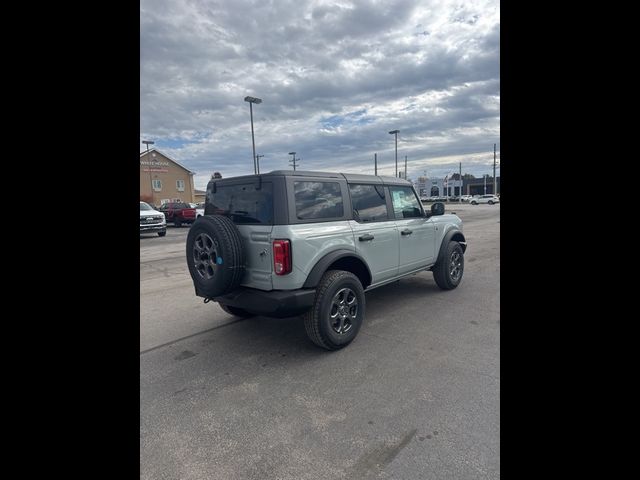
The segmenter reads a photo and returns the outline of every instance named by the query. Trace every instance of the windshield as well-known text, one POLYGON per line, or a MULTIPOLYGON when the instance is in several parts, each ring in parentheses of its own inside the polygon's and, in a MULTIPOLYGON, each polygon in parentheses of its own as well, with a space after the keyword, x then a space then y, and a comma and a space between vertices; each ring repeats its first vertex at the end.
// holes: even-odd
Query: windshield
POLYGON ((140 209, 141 211, 146 210, 153 210, 151 206, 144 202, 140 202, 140 209))

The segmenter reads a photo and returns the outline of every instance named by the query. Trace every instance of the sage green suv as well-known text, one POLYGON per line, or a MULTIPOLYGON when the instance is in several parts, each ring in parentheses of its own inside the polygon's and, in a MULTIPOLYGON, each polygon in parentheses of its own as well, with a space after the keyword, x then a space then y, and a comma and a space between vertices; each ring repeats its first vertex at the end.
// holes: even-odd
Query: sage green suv
POLYGON ((349 344, 362 326, 366 305, 365 292, 424 270, 432 271, 437 285, 444 290, 456 289, 463 276, 466 241, 462 231, 462 221, 455 214, 444 214, 444 204, 436 203, 426 212, 411 183, 394 177, 303 171, 274 171, 266 174, 211 180, 207 187, 204 215, 196 219, 187 236, 186 256, 196 295, 217 303, 228 313, 238 316, 262 315, 272 317, 303 315, 307 334, 316 345, 329 350, 339 349, 349 344))

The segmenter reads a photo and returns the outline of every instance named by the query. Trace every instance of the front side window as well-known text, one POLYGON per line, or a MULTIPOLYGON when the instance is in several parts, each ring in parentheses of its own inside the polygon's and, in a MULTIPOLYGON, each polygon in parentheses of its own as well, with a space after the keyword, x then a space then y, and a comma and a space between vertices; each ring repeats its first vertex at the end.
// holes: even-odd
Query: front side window
POLYGON ((185 183, 184 180, 177 180, 176 183, 176 187, 178 191, 184 191, 185 187, 185 183))
POLYGON ((152 180, 153 188, 156 191, 161 191, 162 189, 162 184, 161 180, 157 179, 152 180))
POLYGON ((344 216, 343 201, 339 182, 326 182, 296 181, 294 184, 294 189, 296 213, 298 219, 309 219, 338 218, 344 216))
POLYGON ((384 191, 384 188, 380 185, 359 185, 349 184, 353 209, 354 217, 357 221, 365 223, 367 222, 382 221, 388 220, 388 216, 384 191))
POLYGON ((396 219, 422 217, 422 211, 417 197, 411 187, 396 187, 392 186, 389 187, 391 194, 394 212, 396 219))

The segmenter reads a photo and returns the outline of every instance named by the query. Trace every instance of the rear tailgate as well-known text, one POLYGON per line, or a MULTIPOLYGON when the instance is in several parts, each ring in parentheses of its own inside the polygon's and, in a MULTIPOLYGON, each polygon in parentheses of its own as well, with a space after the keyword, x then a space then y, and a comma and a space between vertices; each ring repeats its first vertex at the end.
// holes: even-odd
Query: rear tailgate
POLYGON ((265 225, 254 224, 250 225, 236 225, 241 237, 245 254, 245 273, 242 279, 241 285, 268 291, 272 290, 272 278, 273 262, 271 240, 272 225, 265 225))

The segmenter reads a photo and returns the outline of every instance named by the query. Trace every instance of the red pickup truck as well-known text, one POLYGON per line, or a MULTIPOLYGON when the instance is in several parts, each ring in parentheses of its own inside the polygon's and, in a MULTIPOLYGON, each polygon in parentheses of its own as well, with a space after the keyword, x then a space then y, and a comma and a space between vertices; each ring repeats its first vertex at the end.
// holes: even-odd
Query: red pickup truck
POLYGON ((173 222, 176 227, 181 227, 183 223, 193 223, 196 218, 196 208, 191 208, 189 204, 180 202, 170 202, 162 205, 159 209, 160 212, 164 213, 167 223, 173 222))

